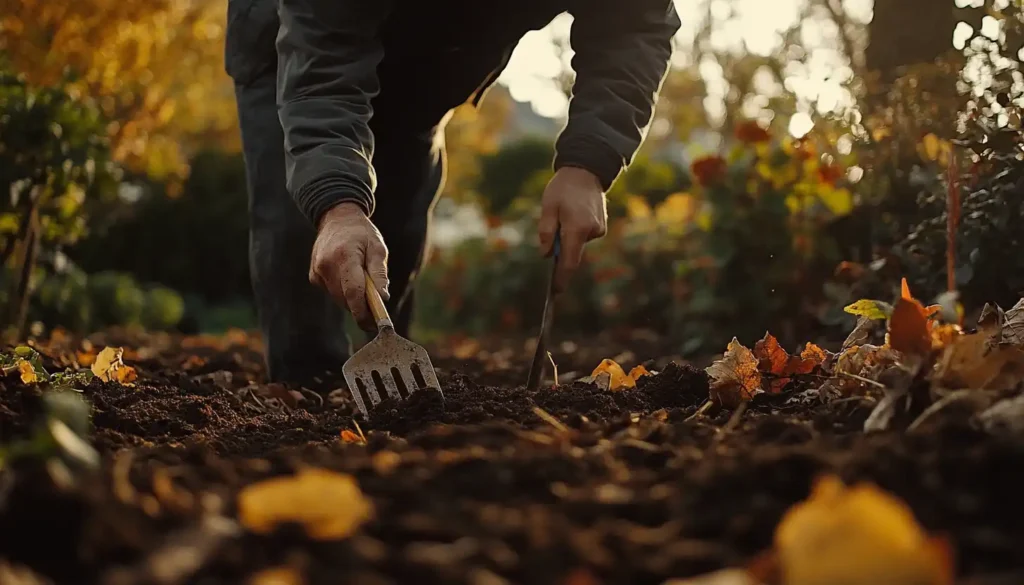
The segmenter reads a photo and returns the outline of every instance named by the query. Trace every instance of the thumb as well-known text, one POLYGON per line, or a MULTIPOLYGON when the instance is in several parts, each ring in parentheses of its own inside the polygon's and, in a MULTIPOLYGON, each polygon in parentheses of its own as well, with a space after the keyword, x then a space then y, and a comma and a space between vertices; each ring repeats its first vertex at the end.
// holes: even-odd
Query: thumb
POLYGON ((541 214, 538 225, 538 231, 540 247, 542 255, 546 257, 552 254, 555 237, 559 226, 557 203, 545 201, 542 205, 541 214))
POLYGON ((366 253, 366 260, 365 269, 373 281, 382 298, 386 301, 390 299, 388 269, 387 271, 388 250, 383 241, 378 238, 371 238, 366 253))

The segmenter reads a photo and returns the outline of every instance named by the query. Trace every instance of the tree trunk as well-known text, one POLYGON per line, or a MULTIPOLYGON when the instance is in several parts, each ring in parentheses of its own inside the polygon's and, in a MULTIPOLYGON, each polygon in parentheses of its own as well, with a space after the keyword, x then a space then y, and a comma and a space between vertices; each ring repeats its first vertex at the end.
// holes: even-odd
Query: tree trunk
POLYGON ((23 241, 24 248, 21 269, 16 291, 11 304, 13 314, 12 323, 17 329, 18 340, 27 338, 28 315, 30 303, 30 284, 32 275, 38 256, 40 233, 40 228, 37 208, 33 206, 30 214, 27 233, 23 241))
POLYGON ((869 42, 865 55, 865 65, 868 70, 879 74, 882 82, 890 82, 899 76, 903 67, 932 62, 953 50, 952 39, 956 23, 954 14, 955 4, 953 0, 874 0, 874 17, 869 26, 869 42))

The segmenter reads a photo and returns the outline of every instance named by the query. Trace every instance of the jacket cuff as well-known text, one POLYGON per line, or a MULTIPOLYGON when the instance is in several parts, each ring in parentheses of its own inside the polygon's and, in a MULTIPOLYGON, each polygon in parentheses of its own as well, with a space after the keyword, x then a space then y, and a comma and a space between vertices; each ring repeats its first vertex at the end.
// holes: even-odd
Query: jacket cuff
POLYGON ((589 171, 597 177, 603 189, 607 192, 627 164, 622 155, 603 142, 593 139, 572 139, 558 142, 553 166, 556 171, 563 167, 578 167, 589 171))
POLYGON ((374 210, 374 198, 369 188, 362 182, 346 177, 331 176, 310 182, 296 193, 294 198, 301 212, 316 228, 327 211, 343 202, 350 202, 358 204, 367 216, 371 216, 374 210))

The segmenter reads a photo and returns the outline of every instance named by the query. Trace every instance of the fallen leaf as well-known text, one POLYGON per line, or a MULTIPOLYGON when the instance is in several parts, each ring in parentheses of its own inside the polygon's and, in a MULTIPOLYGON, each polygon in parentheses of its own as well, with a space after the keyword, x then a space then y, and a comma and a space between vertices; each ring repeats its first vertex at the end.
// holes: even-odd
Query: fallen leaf
POLYGON ((34 368, 30 362, 22 359, 16 363, 22 383, 29 384, 37 383, 39 380, 38 376, 34 368))
POLYGON ((861 299, 843 308, 845 312, 872 320, 885 320, 892 314, 894 307, 889 304, 879 300, 861 299))
POLYGON ((615 361, 611 359, 604 359, 593 371, 590 376, 593 380, 599 386, 605 390, 614 391, 635 387, 635 381, 631 376, 626 374, 622 367, 615 361))
POLYGON ((636 366, 630 370, 628 376, 635 381, 638 381, 640 377, 654 375, 649 371, 641 364, 636 366))
POLYGON ((825 476, 816 482, 808 499, 791 507, 776 527, 774 542, 783 583, 787 585, 951 585, 954 577, 952 549, 944 539, 932 537, 921 528, 908 506, 896 497, 871 484, 861 484, 848 487, 836 476, 825 476))
POLYGON ((905 354, 917 356, 927 356, 932 350, 931 323, 926 308, 910 295, 905 277, 902 281, 902 288, 903 294, 896 304, 889 320, 888 337, 887 344, 895 350, 905 354))
MULTIPOLYGON (((826 359, 827 355, 822 349, 815 345, 809 343, 799 355, 791 355, 781 346, 773 335, 766 333, 764 337, 755 344, 753 354, 758 360, 758 369, 763 374, 768 374, 767 379, 770 380, 768 387, 763 388, 766 392, 779 393, 790 381, 793 375, 806 374, 813 372, 826 359)), ((763 376, 762 383, 766 380, 763 376)))
POLYGON ((347 538, 363 523, 373 517, 374 511, 372 503, 363 495, 355 478, 349 475, 316 468, 302 469, 295 475, 269 479, 246 486, 238 496, 239 521, 248 529, 258 534, 267 534, 283 523, 296 523, 302 526, 309 537, 318 540, 333 540, 347 538))
POLYGON ((760 582, 754 579, 747 570, 743 569, 734 568, 732 569, 724 569, 710 573, 694 577, 681 579, 671 579, 662 583, 661 585, 760 585, 760 582))
POLYGON ((1021 299, 1009 310, 1003 315, 1000 343, 1017 346, 1024 346, 1024 299, 1021 299))
POLYGON ((117 382, 130 387, 137 378, 137 373, 133 368, 124 364, 122 360, 123 352, 123 348, 111 347, 106 347, 96 355, 95 359, 91 366, 91 370, 95 376, 106 382, 117 382))
POLYGON ((760 387, 761 383, 761 373, 758 368, 759 362, 752 351, 740 344, 735 336, 728 346, 722 358, 714 362, 705 370, 711 380, 709 393, 712 399, 728 408, 734 408, 744 401, 751 399, 760 387))
POLYGON ((872 333, 875 329, 877 325, 875 321, 867 317, 861 317, 855 327, 844 341, 841 349, 845 350, 854 345, 862 345, 868 342, 872 333))
POLYGON ((340 438, 343 443, 365 444, 363 438, 359 434, 347 429, 343 429, 340 434, 340 438))
POLYGON ((568 574, 562 581, 562 585, 601 585, 602 582, 594 575, 592 571, 586 568, 577 568, 568 574))
POLYGON ((78 363, 81 367, 90 367, 95 361, 96 357, 96 353, 92 351, 76 351, 76 359, 78 363))
POLYGON ((281 566, 265 569, 254 574, 250 577, 247 585, 302 585, 306 582, 303 578, 294 568, 281 566))
POLYGON ((945 345, 943 352, 937 362, 934 378, 935 382, 947 388, 980 389, 1011 389, 1024 379, 1024 349, 1011 345, 993 345, 993 337, 1001 334, 990 329, 980 329, 977 333, 958 336, 945 345))

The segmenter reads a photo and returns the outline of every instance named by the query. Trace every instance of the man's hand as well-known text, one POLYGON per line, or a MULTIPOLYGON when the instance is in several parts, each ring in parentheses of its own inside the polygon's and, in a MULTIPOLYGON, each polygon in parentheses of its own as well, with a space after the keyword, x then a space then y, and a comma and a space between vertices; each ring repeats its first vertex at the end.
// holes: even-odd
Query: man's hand
POLYGON ((555 272, 554 285, 557 293, 566 290, 572 276, 581 263, 584 245, 591 240, 604 236, 607 230, 607 212, 605 194, 597 177, 589 171, 574 167, 562 167, 556 172, 543 193, 541 216, 539 224, 540 247, 546 257, 552 254, 555 235, 558 230, 561 234, 561 248, 559 262, 555 272))
POLYGON ((375 331, 376 323, 371 313, 366 299, 365 274, 369 274, 384 300, 389 300, 387 266, 388 251, 380 233, 360 207, 352 203, 342 203, 327 211, 321 219, 313 248, 309 276, 310 282, 324 287, 337 302, 347 307, 360 327, 367 331, 375 331))

